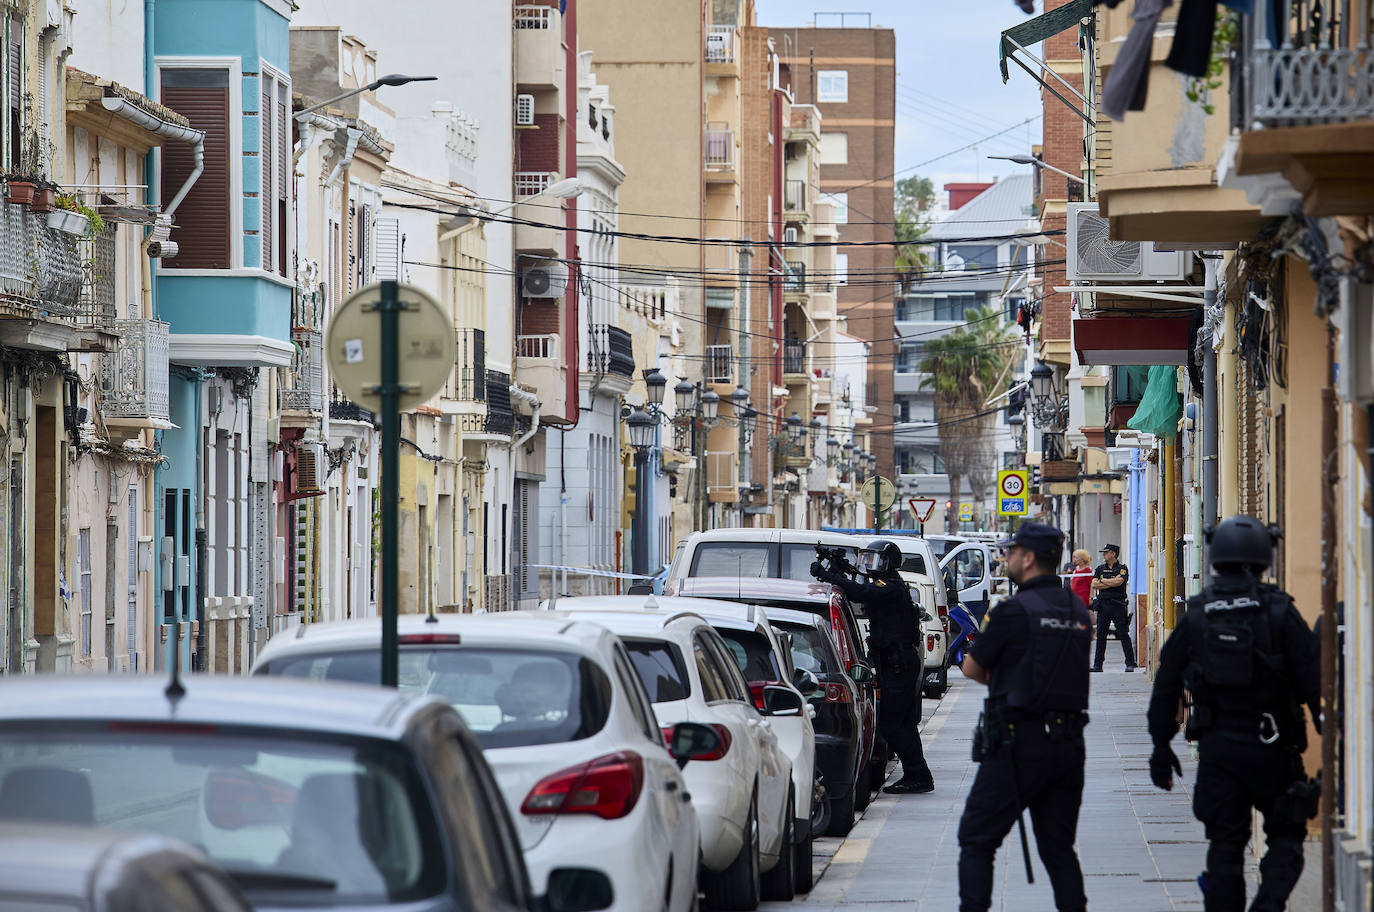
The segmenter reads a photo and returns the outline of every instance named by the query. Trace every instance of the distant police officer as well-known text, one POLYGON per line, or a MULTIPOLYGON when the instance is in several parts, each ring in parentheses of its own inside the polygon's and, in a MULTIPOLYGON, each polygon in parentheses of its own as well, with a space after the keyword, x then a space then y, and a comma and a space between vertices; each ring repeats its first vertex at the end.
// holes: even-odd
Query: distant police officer
POLYGON ((986 912, 990 907, 995 852, 1024 809, 1030 809, 1040 856, 1049 875, 1059 912, 1082 912, 1086 907, 1083 877, 1074 847, 1084 781, 1085 750, 1083 737, 1089 689, 1088 656, 1092 632, 1087 608, 1072 592, 1062 587, 1056 573, 1063 550, 1064 533, 1051 526, 1027 521, 1005 542, 1007 572, 1019 591, 989 612, 984 628, 961 667, 966 677, 989 685, 989 693, 974 741, 974 759, 981 763, 958 829, 960 912, 986 912))
POLYGON ((1121 644, 1125 658, 1125 672, 1135 671, 1135 656, 1129 629, 1128 594, 1129 572, 1126 566, 1119 563, 1119 545, 1107 543, 1101 550, 1105 560, 1094 570, 1091 590, 1095 597, 1090 607, 1097 612, 1096 649, 1092 671, 1097 673, 1103 671, 1109 628, 1114 627, 1116 635, 1121 644))
POLYGON ((1169 744, 1178 727, 1178 709, 1185 686, 1192 701, 1186 737, 1198 741, 1200 758, 1193 800, 1194 814, 1205 826, 1210 845, 1204 874, 1199 879, 1207 912, 1238 912, 1244 908, 1243 852, 1251 834, 1252 808, 1263 814, 1268 849, 1260 865, 1261 882, 1251 912, 1282 910, 1302 870, 1306 821, 1316 813, 1317 786, 1306 780, 1301 755, 1307 741, 1301 703, 1305 703, 1318 721, 1320 684, 1314 637, 1285 592, 1256 578, 1270 565, 1276 531, 1245 515, 1223 520, 1208 536, 1213 576, 1210 585, 1188 600, 1188 609, 1163 646, 1148 712, 1148 727, 1155 746, 1150 762, 1151 780, 1161 789, 1170 789, 1181 767, 1169 744))
POLYGON ((933 777, 924 758, 918 727, 921 709, 921 682, 924 670, 922 657, 917 652, 919 613, 904 580, 897 573, 903 559, 900 547, 888 540, 879 539, 871 542, 859 554, 859 569, 869 578, 867 583, 853 580, 845 573, 854 569, 832 557, 829 568, 817 561, 811 565, 812 576, 839 586, 852 601, 862 603, 868 620, 880 692, 878 724, 880 733, 903 763, 903 777, 884 791, 891 793, 922 793, 934 790, 933 777))

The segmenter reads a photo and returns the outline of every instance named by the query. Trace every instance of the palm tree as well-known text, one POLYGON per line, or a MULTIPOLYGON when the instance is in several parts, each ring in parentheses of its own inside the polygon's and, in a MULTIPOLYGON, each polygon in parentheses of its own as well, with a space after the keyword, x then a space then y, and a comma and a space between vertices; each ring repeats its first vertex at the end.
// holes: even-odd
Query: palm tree
MULTIPOLYGON (((1000 311, 990 307, 965 311, 966 324, 927 344, 919 370, 929 375, 922 385, 934 391, 935 416, 941 451, 953 498, 959 497, 963 482, 967 478, 974 503, 980 506, 997 474, 991 434, 995 422, 996 410, 984 406, 1010 366, 1017 336, 1002 323, 1000 311)), ((946 517, 948 530, 955 531, 955 518, 952 513, 946 517)))

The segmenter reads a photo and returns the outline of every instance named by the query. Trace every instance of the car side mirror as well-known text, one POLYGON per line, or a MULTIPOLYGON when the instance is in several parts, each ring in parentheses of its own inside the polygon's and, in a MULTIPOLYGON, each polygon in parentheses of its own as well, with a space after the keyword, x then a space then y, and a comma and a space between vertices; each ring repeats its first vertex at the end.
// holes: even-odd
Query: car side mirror
POLYGON ((614 903, 614 891, 610 880, 604 872, 587 868, 556 868, 549 873, 547 893, 535 903, 538 912, 597 912, 608 908, 614 903))
POLYGON ((669 740, 669 751, 679 768, 683 768, 691 760, 718 754, 722 751, 724 744, 722 737, 713 726, 692 722, 680 722, 673 726, 669 740))
POLYGON ((814 673, 804 669, 796 669, 793 676, 793 684, 802 695, 807 696, 820 690, 820 684, 819 680, 814 673))
POLYGON ((764 686, 763 696, 764 704, 764 714, 772 716, 794 716, 802 714, 805 704, 801 694, 789 687, 774 685, 764 686))
POLYGON ((856 684, 865 685, 870 684, 875 682, 876 676, 872 668, 866 665, 859 663, 855 663, 849 670, 849 675, 856 684))

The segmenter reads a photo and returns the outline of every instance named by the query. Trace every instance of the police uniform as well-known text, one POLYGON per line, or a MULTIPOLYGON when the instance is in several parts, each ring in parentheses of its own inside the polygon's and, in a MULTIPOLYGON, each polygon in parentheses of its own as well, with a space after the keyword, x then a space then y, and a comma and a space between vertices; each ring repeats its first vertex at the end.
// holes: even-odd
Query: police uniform
POLYGON ((1193 801, 1194 814, 1205 826, 1209 844, 1204 875, 1199 880, 1207 912, 1240 912, 1245 905, 1244 851, 1251 835, 1252 808, 1263 815, 1268 850, 1260 864, 1261 883, 1250 909, 1254 912, 1281 911, 1302 870, 1306 820, 1316 812, 1316 788, 1306 782, 1301 753, 1306 745, 1306 728, 1300 703, 1307 703, 1315 721, 1319 718, 1320 677, 1316 639, 1286 593, 1255 578, 1269 562, 1267 555, 1248 564, 1227 564, 1217 559, 1217 538, 1232 531, 1226 524, 1243 523, 1242 532, 1253 536, 1266 529, 1250 516, 1227 519, 1213 535, 1212 560, 1216 571, 1209 586, 1188 600, 1188 609, 1163 647, 1148 712, 1148 727, 1156 748, 1150 762, 1152 780, 1161 788, 1172 787, 1170 770, 1182 771, 1168 743, 1178 729, 1177 712, 1186 687, 1192 701, 1187 736, 1198 743, 1199 763, 1193 801))
MULTIPOLYGON (((1136 660, 1129 628, 1128 595, 1129 571, 1118 559, 1113 567, 1103 562, 1092 572, 1095 579, 1111 580, 1119 579, 1123 581, 1120 586, 1098 589, 1092 607, 1097 613, 1096 651, 1094 657, 1093 670, 1102 671, 1104 663, 1109 626, 1114 626, 1125 657, 1125 670, 1131 672, 1135 670, 1136 660)), ((1110 550, 1119 557, 1120 549, 1114 544, 1106 544, 1101 551, 1110 550)))
MULTIPOLYGON (((975 739, 975 758, 981 762, 958 829, 960 852, 958 870, 961 912, 985 912, 990 908, 995 853, 1023 810, 1029 809, 1040 855, 1051 881, 1058 911, 1079 912, 1087 908, 1082 873, 1074 848, 1084 780, 1085 751, 1083 735, 1089 692, 1088 655, 1092 629, 1087 607, 1050 572, 1024 581, 1015 595, 992 609, 971 651, 972 658, 990 673, 989 694, 975 739)), ((1063 533, 1053 527, 1027 522, 1006 542, 1043 554, 1062 552, 1063 533)))
POLYGON ((851 601, 861 603, 868 621, 880 697, 878 707, 878 726, 880 734, 902 762, 903 775, 900 781, 886 790, 892 792, 925 792, 933 789, 933 777, 924 756, 918 727, 921 716, 921 685, 924 672, 923 657, 918 653, 919 613, 904 580, 899 575, 900 550, 891 542, 882 542, 897 551, 897 563, 863 583, 817 563, 812 566, 813 575, 842 589, 851 601))

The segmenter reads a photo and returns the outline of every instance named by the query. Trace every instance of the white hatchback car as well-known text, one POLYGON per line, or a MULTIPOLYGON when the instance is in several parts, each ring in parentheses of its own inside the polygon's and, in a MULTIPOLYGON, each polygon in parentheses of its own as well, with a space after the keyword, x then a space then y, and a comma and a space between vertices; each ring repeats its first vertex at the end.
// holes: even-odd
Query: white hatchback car
POLYGON ((708 907, 745 911, 756 907, 761 898, 791 899, 794 883, 792 838, 795 801, 792 790, 791 765, 768 715, 801 715, 805 709, 795 689, 769 686, 764 688, 765 711, 760 712, 728 647, 700 613, 720 607, 715 601, 675 597, 608 596, 558 599, 553 615, 593 620, 619 634, 647 688, 660 724, 667 727, 685 721, 710 723, 726 744, 719 756, 698 758, 683 771, 696 805, 701 834, 704 891, 708 907))
MULTIPOLYGON (((698 826, 681 770, 664 745, 665 736, 628 654, 616 636, 600 625, 553 617, 542 611, 481 615, 402 616, 399 620, 399 681, 401 689, 425 692, 448 699, 479 741, 512 813, 532 882, 541 893, 553 869, 579 865, 604 871, 614 886, 614 909, 632 912, 648 909, 687 912, 695 907, 697 891, 698 826)), ((380 626, 376 618, 302 627, 271 639, 253 666, 253 674, 373 683, 378 680, 380 626)))

